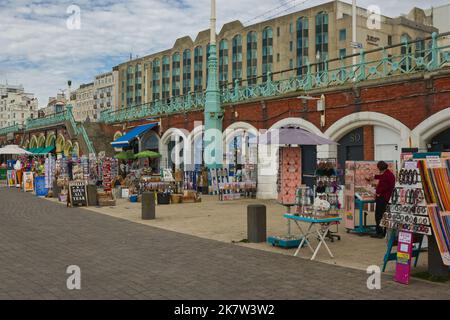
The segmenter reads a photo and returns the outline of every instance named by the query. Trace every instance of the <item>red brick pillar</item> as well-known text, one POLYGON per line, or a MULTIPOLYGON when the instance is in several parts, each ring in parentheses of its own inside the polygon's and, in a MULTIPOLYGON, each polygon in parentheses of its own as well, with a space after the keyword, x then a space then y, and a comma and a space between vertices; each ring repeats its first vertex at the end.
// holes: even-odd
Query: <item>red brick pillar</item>
POLYGON ((364 132, 364 160, 369 161, 373 161, 374 159, 375 154, 374 147, 374 126, 370 125, 366 125, 368 126, 364 126, 363 130, 364 132))

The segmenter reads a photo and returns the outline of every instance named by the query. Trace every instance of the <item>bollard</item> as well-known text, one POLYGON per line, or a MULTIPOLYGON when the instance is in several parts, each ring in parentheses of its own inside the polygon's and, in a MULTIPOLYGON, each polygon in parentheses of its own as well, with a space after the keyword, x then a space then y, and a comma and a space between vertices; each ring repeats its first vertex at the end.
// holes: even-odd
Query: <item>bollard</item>
POLYGON ((150 220, 155 219, 155 197, 154 193, 148 192, 144 192, 142 195, 142 219, 145 220, 150 220))
POLYGON ((266 242, 266 206, 258 204, 247 205, 247 234, 248 242, 253 243, 266 242))
POLYGON ((97 188, 96 185, 89 185, 87 186, 88 200, 88 205, 91 206, 98 206, 97 188))
POLYGON ((434 276, 439 277, 447 277, 450 276, 449 267, 443 264, 441 255, 434 235, 428 237, 428 273, 434 276))

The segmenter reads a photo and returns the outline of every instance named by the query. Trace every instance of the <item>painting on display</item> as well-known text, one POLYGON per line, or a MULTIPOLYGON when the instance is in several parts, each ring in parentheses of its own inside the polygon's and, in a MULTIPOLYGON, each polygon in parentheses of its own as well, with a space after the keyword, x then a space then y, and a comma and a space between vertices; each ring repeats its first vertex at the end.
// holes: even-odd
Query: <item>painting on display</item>
POLYGON ((25 192, 33 192, 34 190, 34 177, 32 172, 24 172, 23 175, 23 187, 25 192))

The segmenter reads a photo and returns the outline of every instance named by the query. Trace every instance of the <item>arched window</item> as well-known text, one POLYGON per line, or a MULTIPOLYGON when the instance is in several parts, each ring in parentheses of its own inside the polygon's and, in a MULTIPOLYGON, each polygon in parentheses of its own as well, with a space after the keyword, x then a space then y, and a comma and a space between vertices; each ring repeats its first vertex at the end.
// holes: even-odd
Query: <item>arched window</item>
POLYGON ((200 45, 194 49, 194 91, 202 91, 203 89, 202 85, 203 77, 203 49, 200 45))
POLYGON ((192 65, 191 56, 191 52, 189 49, 185 49, 183 53, 183 93, 184 95, 188 94, 191 90, 191 63, 192 65))
POLYGON ((162 99, 165 100, 170 98, 170 60, 168 56, 164 56, 162 60, 162 99))
POLYGON ((249 85, 253 85, 257 83, 257 33, 252 31, 247 34, 247 84, 249 85))
POLYGON ((273 32, 271 27, 267 27, 263 30, 262 53, 262 64, 263 82, 267 81, 267 73, 272 72, 273 70, 273 32))
POLYGON ((309 40, 309 26, 307 17, 300 17, 297 21, 297 75, 301 75, 305 72, 304 67, 306 66, 308 58, 309 40))
POLYGON ((317 68, 318 72, 324 70, 325 63, 328 59, 328 22, 329 24, 328 14, 325 12, 321 12, 316 15, 316 49, 316 62, 319 63, 317 68))
POLYGON ((242 54, 242 37, 239 35, 237 35, 233 38, 232 43, 232 76, 233 84, 235 80, 242 80, 242 63, 243 59, 242 54))
POLYGON ((180 69, 181 65, 180 60, 180 54, 177 52, 172 55, 172 96, 179 96, 180 94, 180 69))
POLYGON ((155 59, 152 64, 152 99, 153 101, 161 99, 160 98, 160 74, 161 70, 160 61, 159 59, 155 59))
POLYGON ((220 87, 223 87, 227 85, 228 79, 228 44, 227 40, 221 40, 219 44, 219 83, 220 87))

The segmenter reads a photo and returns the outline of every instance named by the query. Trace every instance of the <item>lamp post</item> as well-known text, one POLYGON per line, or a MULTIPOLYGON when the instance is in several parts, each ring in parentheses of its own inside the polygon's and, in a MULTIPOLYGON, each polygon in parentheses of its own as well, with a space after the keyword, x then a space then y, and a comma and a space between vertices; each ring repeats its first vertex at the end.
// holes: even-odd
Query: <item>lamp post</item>
MULTIPOLYGON (((352 0, 352 41, 354 45, 357 41, 357 13, 356 0, 352 0)), ((356 56, 357 51, 355 47, 353 45, 353 49, 352 52, 354 56, 352 58, 353 70, 355 73, 356 69, 356 65, 357 61, 356 56)))
POLYGON ((205 131, 203 136, 204 142, 204 160, 207 168, 220 168, 223 162, 222 127, 223 112, 221 108, 220 99, 220 95, 217 74, 216 34, 216 0, 211 0, 210 38, 210 52, 208 60, 208 74, 206 94, 205 98, 204 121, 205 125, 204 126, 205 131))

